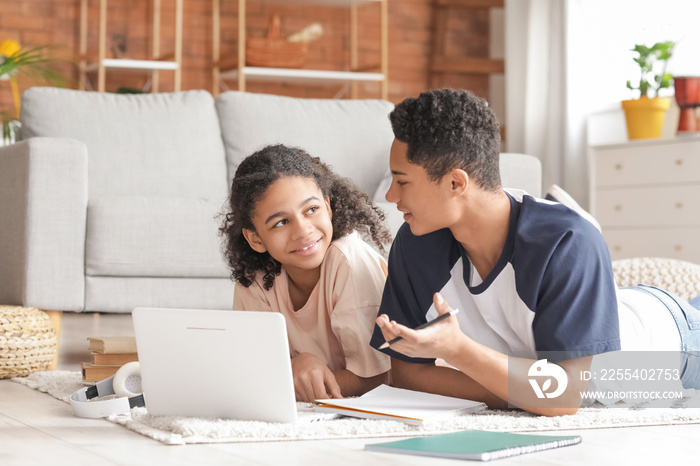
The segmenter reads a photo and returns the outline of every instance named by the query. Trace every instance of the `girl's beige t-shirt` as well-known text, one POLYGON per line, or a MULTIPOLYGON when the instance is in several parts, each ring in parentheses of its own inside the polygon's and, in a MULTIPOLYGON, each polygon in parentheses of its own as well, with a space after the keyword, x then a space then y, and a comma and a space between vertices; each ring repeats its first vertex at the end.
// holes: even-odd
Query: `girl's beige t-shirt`
POLYGON ((390 367, 390 357, 372 348, 369 344, 380 304, 386 276, 386 263, 382 257, 360 238, 356 232, 331 242, 321 266, 320 279, 305 305, 299 311, 294 311, 289 292, 287 275, 284 270, 276 277, 270 290, 264 290, 261 273, 248 288, 236 283, 233 309, 276 312, 282 313, 286 321, 291 357, 306 352, 313 354, 325 362, 331 371, 346 369, 360 377, 371 377, 388 371, 390 367))

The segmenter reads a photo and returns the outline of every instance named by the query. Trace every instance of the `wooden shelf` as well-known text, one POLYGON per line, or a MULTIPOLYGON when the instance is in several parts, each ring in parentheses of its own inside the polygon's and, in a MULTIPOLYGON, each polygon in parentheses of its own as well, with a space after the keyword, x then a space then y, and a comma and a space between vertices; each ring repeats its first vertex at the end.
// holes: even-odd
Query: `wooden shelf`
POLYGON ((358 5, 370 3, 378 3, 383 0, 256 0, 256 3, 284 5, 291 3, 301 5, 312 5, 334 7, 344 7, 348 8, 354 5, 358 5))
POLYGON ((466 74, 503 74, 505 69, 504 60, 474 57, 448 55, 446 51, 447 47, 448 23, 452 9, 477 9, 504 8, 504 0, 433 0, 433 10, 434 32, 432 47, 432 58, 430 66, 430 80, 431 86, 435 85, 434 81, 437 76, 445 73, 466 74))
POLYGON ((80 72, 79 89, 87 89, 88 80, 87 73, 97 71, 97 92, 104 92, 106 87, 106 70, 111 69, 117 69, 141 71, 147 71, 151 73, 151 92, 159 92, 159 71, 174 71, 174 91, 180 91, 181 87, 183 22, 183 0, 175 0, 175 31, 174 60, 158 60, 163 57, 160 52, 160 38, 161 0, 153 0, 153 17, 152 34, 153 40, 151 60, 146 60, 122 58, 107 58, 107 0, 100 0, 98 32, 98 50, 96 55, 90 55, 87 50, 88 30, 88 0, 81 0, 80 15, 80 53, 79 62, 80 72))
MULTIPOLYGON (((251 67, 245 66, 242 70, 247 79, 262 81, 278 80, 283 77, 286 81, 305 82, 339 81, 344 82, 371 81, 382 82, 385 76, 381 73, 354 72, 348 71, 308 70, 310 69, 293 69, 258 67, 251 67)), ((238 69, 233 69, 221 73, 221 79, 237 79, 238 75, 238 69)))
POLYGON ((432 71, 442 73, 488 74, 503 74, 505 69, 504 60, 498 59, 466 58, 464 57, 436 56, 432 64, 432 71))
POLYGON ((376 4, 380 6, 380 72, 376 73, 360 71, 336 71, 301 69, 266 68, 245 66, 246 18, 246 0, 238 0, 238 51, 234 62, 238 65, 225 65, 220 59, 220 0, 212 0, 213 34, 212 70, 214 95, 218 95, 222 81, 228 79, 237 80, 239 91, 245 91, 246 80, 263 81, 310 82, 351 82, 351 97, 357 97, 357 82, 381 82, 381 98, 388 99, 388 0, 254 0, 258 3, 313 5, 350 8, 350 69, 358 69, 358 32, 357 7, 363 4, 376 4))
POLYGON ((434 4, 437 6, 455 7, 472 8, 491 8, 504 7, 504 0, 434 0, 434 4))
MULTIPOLYGON (((106 58, 101 61, 105 68, 124 69, 149 71, 156 70, 177 70, 179 66, 177 62, 171 61, 144 60, 126 59, 111 59, 106 58)), ((86 72, 94 71, 98 69, 99 65, 98 63, 94 63, 86 65, 86 72)))
MULTIPOLYGON (((467 28, 471 21, 475 21, 475 27, 479 28, 481 23, 488 17, 490 29, 493 18, 489 8, 504 8, 505 0, 431 0, 433 19, 433 32, 428 77, 429 87, 435 88, 448 87, 467 87, 488 100, 492 86, 498 86, 503 78, 491 79, 492 75, 505 75, 505 62, 500 54, 498 58, 491 58, 487 56, 495 52, 490 49, 488 41, 480 42, 485 32, 474 31, 474 42, 467 47, 463 47, 465 39, 452 34, 468 34, 467 28)), ((506 127, 500 125, 501 141, 506 141, 506 127)), ((493 108, 499 118, 506 112, 504 107, 499 109, 493 108)), ((502 103, 503 99, 498 99, 497 103, 502 103)))

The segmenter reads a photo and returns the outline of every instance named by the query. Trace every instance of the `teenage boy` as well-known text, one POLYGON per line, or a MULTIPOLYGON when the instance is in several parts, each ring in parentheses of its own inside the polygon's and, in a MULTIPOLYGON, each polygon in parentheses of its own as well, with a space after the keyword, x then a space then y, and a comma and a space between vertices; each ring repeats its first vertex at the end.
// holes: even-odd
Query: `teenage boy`
POLYGON ((394 240, 389 258, 389 272, 371 344, 376 348, 398 336, 403 339, 382 350, 392 357, 392 384, 401 387, 482 401, 493 407, 519 406, 536 413, 550 415, 573 414, 579 409, 586 383, 579 374, 590 370, 592 355, 624 349, 680 350, 683 336, 673 318, 683 313, 654 297, 655 290, 629 290, 619 303, 607 246, 596 228, 576 212, 562 205, 534 198, 521 191, 502 189, 499 170, 500 135, 498 122, 485 101, 464 90, 441 89, 424 92, 397 105, 389 117, 395 136, 389 159, 393 181, 385 199, 396 204, 406 220, 394 240), (564 392, 539 403, 530 378, 533 368, 544 369, 541 375, 566 373, 568 380, 564 392), (413 329, 455 308, 459 313, 422 330, 413 329), (534 364, 546 355, 547 365, 534 364), (448 365, 435 365, 436 358, 448 365))

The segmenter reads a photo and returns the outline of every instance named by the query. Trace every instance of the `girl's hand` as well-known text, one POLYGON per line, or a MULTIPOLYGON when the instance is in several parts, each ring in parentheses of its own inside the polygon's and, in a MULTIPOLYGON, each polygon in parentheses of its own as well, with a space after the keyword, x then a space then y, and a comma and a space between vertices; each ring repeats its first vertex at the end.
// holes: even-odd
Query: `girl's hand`
MULTIPOLYGON (((420 330, 411 329, 394 321, 390 321, 387 315, 383 314, 377 318, 376 322, 387 342, 399 336, 403 339, 391 345, 392 349, 407 356, 417 358, 441 358, 448 361, 456 350, 460 341, 466 337, 461 330, 455 316, 449 317, 443 321, 420 330)), ((433 301, 439 316, 451 311, 450 307, 438 292, 434 294, 433 301)))
POLYGON ((299 401, 312 402, 316 399, 342 398, 341 390, 333 374, 321 359, 310 353, 302 353, 294 357, 291 361, 296 398, 299 401))

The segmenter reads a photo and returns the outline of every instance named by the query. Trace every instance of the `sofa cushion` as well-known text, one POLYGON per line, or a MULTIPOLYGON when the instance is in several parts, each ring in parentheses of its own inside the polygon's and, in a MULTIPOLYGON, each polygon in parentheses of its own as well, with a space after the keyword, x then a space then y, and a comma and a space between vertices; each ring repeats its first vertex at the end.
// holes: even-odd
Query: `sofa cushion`
POLYGON ((389 101, 375 100, 303 99, 230 91, 219 96, 216 102, 225 147, 230 180, 243 158, 266 145, 280 143, 300 147, 331 165, 337 173, 350 178, 364 191, 371 196, 389 165, 389 153, 393 137, 388 115, 394 106, 389 101))
POLYGON ((103 277, 88 276, 85 280, 85 311, 96 312, 119 312, 130 311, 137 307, 155 307, 178 308, 207 309, 223 310, 232 308, 235 285, 229 278, 191 278, 169 277, 103 277))
POLYGON ((502 184, 504 188, 512 188, 524 190, 529 194, 538 198, 542 196, 542 169, 540 160, 534 156, 526 154, 502 152, 500 155, 500 171, 502 184))
POLYGON ((86 251, 86 274, 94 276, 190 277, 229 277, 229 272, 220 252, 220 238, 218 234, 220 204, 209 200, 178 198, 106 198, 93 201, 88 204, 86 251))
POLYGON ((158 196, 197 197, 223 200, 227 192, 226 163, 213 97, 207 91, 192 91, 138 95, 123 95, 41 87, 29 88, 24 94, 21 109, 21 139, 39 136, 70 138, 85 142, 88 155, 88 191, 90 199, 109 196, 158 196))

